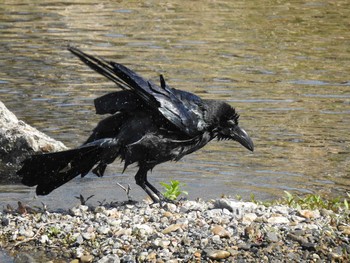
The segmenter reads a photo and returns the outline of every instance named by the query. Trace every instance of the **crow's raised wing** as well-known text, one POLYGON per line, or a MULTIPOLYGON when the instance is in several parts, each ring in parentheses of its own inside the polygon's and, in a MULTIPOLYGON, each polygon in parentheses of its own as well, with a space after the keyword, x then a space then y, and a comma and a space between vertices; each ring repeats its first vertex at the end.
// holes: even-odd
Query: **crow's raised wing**
POLYGON ((203 132, 205 125, 203 119, 205 112, 201 99, 197 96, 191 93, 171 88, 165 82, 163 76, 160 76, 161 87, 145 79, 136 73, 124 66, 120 64, 103 60, 87 54, 74 47, 68 47, 69 50, 91 68, 114 82, 122 89, 131 91, 139 97, 146 104, 150 107, 156 110, 179 129, 183 133, 190 136, 194 136, 203 132))

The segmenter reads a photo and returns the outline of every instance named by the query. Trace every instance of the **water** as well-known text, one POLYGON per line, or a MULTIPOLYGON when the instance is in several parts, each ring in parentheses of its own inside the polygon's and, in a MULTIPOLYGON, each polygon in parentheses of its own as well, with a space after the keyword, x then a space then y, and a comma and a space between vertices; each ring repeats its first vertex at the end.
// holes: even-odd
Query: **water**
MULTIPOLYGON (((343 197, 350 188, 350 152, 349 148, 350 106, 350 36, 349 25, 350 7, 347 1, 330 1, 283 3, 276 1, 265 2, 255 1, 173 1, 169 3, 154 1, 60 1, 35 1, 5 1, 0 7, 0 100, 21 119, 71 147, 81 144, 101 117, 94 114, 93 99, 107 92, 115 90, 114 84, 94 73, 66 50, 67 45, 74 45, 86 51, 124 64, 158 83, 158 74, 163 74, 171 86, 193 92, 207 99, 222 99, 235 106, 241 115, 240 122, 254 140, 256 149, 253 154, 235 143, 213 142, 199 152, 188 156, 176 163, 171 162, 157 166, 149 177, 155 185, 174 178, 183 182, 190 198, 215 198, 223 194, 248 198, 252 192, 258 199, 270 199, 282 196, 284 190, 301 193, 317 193, 343 197)), ((125 200, 127 196, 115 183, 130 184, 134 198, 141 199, 146 195, 134 184, 135 167, 121 174, 122 165, 117 162, 109 167, 104 178, 96 178, 91 175, 76 179, 45 197, 36 198, 33 190, 4 180, 0 186, 0 204, 16 204, 18 200, 33 205, 48 204, 51 209, 64 208, 79 203, 75 196, 95 195, 91 202, 125 200)), ((6 168, 2 175, 7 176, 6 168)))

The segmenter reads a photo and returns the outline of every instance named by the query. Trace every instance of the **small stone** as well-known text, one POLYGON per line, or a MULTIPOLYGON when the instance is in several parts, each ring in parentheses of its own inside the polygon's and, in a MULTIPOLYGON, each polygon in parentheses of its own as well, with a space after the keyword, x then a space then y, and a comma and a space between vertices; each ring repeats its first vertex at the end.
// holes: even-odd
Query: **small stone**
MULTIPOLYGON (((148 252, 141 252, 138 257, 138 261, 141 262, 142 262, 146 261, 148 254, 148 252)), ((105 263, 103 262, 97 262, 100 263, 105 263)), ((107 261, 106 263, 108 263, 107 261)))
POLYGON ((116 232, 115 231, 115 236, 121 236, 125 235, 126 236, 130 236, 132 234, 132 230, 129 228, 125 229, 123 228, 121 229, 116 232))
POLYGON ((208 257, 211 259, 217 260, 221 259, 225 259, 229 257, 230 257, 231 254, 227 251, 223 250, 214 250, 208 253, 208 257))
POLYGON ((283 216, 272 216, 267 220, 269 224, 288 224, 290 222, 289 219, 283 216))
POLYGON ((275 212, 286 216, 289 215, 289 210, 290 208, 286 206, 275 206, 274 209, 275 212))
POLYGON ((214 235, 213 237, 212 235, 212 241, 213 243, 218 245, 222 244, 222 242, 219 236, 218 235, 214 235))
POLYGON ((76 238, 76 243, 80 245, 83 244, 84 240, 82 235, 80 233, 76 238))
POLYGON ((36 261, 32 256, 27 253, 24 252, 22 253, 17 254, 13 261, 15 263, 24 263, 22 262, 29 263, 36 263, 36 261))
POLYGON ((105 226, 100 226, 102 227, 97 228, 97 232, 100 234, 106 234, 111 230, 109 228, 105 226))
POLYGON ((84 249, 82 247, 78 247, 77 249, 76 247, 75 254, 77 258, 81 258, 84 254, 84 249))
POLYGON ((311 211, 313 210, 300 210, 299 209, 298 214, 301 216, 308 219, 319 218, 320 216, 320 212, 317 210, 311 211))
POLYGON ((80 262, 83 263, 89 263, 93 261, 94 257, 91 255, 84 255, 80 257, 80 262))
POLYGON ((45 244, 45 243, 49 243, 50 240, 48 236, 46 235, 42 235, 40 238, 40 243, 45 244))
POLYGON ((82 234, 82 237, 86 240, 94 240, 96 236, 94 232, 86 232, 82 234))
POLYGON ((166 234, 177 231, 179 229, 182 227, 182 224, 173 224, 171 225, 162 231, 163 234, 166 234))
POLYGON ((9 219, 4 217, 4 218, 1 219, 1 225, 5 227, 6 226, 8 226, 10 221, 9 220, 9 219))
POLYGON ((165 212, 164 212, 163 216, 167 218, 173 217, 173 214, 171 212, 167 211, 165 212))
POLYGON ((26 237, 24 236, 17 236, 16 240, 18 241, 22 241, 26 239, 26 237))
POLYGON ((120 225, 121 224, 121 220, 119 219, 116 219, 109 221, 109 225, 115 227, 120 225))
POLYGON ((337 228, 344 234, 350 236, 350 226, 342 225, 337 228))
POLYGON ((214 204, 214 207, 217 208, 226 209, 230 211, 231 212, 236 212, 236 210, 243 212, 250 212, 256 209, 258 205, 254 203, 250 202, 245 202, 237 201, 229 199, 221 198, 223 199, 216 200, 214 204))
POLYGON ((69 262, 71 263, 79 263, 79 259, 74 259, 69 262))
POLYGON ((118 255, 114 255, 115 254, 111 255, 108 255, 103 257, 98 261, 96 262, 99 263, 120 263, 120 259, 118 255))
POLYGON ((245 243, 239 243, 237 246, 238 249, 241 250, 249 251, 251 247, 251 244, 245 243))
POLYGON ((228 238, 230 237, 230 233, 223 227, 219 225, 217 225, 213 227, 212 230, 211 230, 214 235, 217 235, 222 238, 228 238))
POLYGON ((273 242, 275 243, 279 241, 279 239, 276 233, 274 232, 267 232, 266 235, 266 237, 269 242, 273 242))
POLYGON ((250 225, 257 217, 258 216, 254 213, 248 213, 244 215, 242 219, 242 224, 246 225, 250 225))
POLYGON ((158 255, 154 252, 152 252, 147 256, 147 260, 151 261, 156 260, 157 256, 158 255))
POLYGON ((193 201, 186 201, 180 208, 180 212, 182 213, 186 213, 190 211, 202 211, 207 208, 206 205, 204 205, 200 203, 193 201))
POLYGON ((171 212, 176 212, 177 208, 177 206, 175 204, 171 203, 167 203, 166 205, 167 209, 171 212))
POLYGON ((135 224, 132 230, 132 233, 136 235, 138 235, 142 237, 148 236, 152 234, 153 232, 153 228, 146 224, 137 224, 136 226, 135 224))
POLYGON ((200 241, 201 247, 206 247, 207 246, 209 242, 208 238, 202 238, 200 241))

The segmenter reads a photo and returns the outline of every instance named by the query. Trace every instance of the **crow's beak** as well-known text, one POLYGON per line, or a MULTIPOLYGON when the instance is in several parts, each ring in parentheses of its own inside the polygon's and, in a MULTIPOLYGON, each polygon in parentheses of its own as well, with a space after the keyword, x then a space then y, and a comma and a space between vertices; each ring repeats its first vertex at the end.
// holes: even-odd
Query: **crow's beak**
POLYGON ((254 151, 254 146, 253 142, 249 136, 244 129, 243 129, 238 126, 236 126, 231 134, 232 137, 243 146, 249 150, 252 151, 254 151))

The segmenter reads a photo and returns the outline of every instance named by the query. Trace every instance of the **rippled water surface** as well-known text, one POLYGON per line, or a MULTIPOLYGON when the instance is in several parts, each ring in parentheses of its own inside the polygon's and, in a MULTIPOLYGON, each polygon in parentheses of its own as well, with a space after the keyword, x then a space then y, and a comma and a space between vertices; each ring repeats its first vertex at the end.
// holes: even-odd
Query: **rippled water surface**
MULTIPOLYGON (((233 142, 212 142, 208 146, 176 163, 168 163, 157 166, 150 177, 154 184, 176 178, 185 184, 190 198, 201 197, 205 199, 226 195, 240 195, 246 198, 253 192, 259 199, 270 199, 283 195, 284 190, 305 193, 309 192, 344 196, 350 189, 350 19, 350 7, 347 1, 296 1, 290 4, 278 1, 174 1, 165 4, 160 1, 97 1, 93 0, 47 1, 5 1, 0 6, 0 100, 21 119, 71 147, 81 144, 100 118, 94 114, 93 99, 115 89, 112 83, 91 71, 66 50, 67 45, 75 45, 86 51, 122 63, 156 82, 160 73, 164 74, 169 85, 193 92, 205 98, 226 100, 240 112, 240 123, 254 139, 256 149, 253 154, 233 142)), ((145 195, 134 183, 135 167, 121 174, 122 166, 117 162, 108 168, 106 176, 101 179, 91 175, 82 179, 78 178, 48 196, 34 199, 34 190, 15 184, 1 183, 0 188, 0 200, 1 204, 14 203, 20 200, 30 204, 44 202, 55 208, 67 207, 79 201, 73 197, 81 194, 88 196, 94 194, 94 201, 124 200, 126 196, 115 183, 130 184, 134 198, 142 199, 145 195)))

